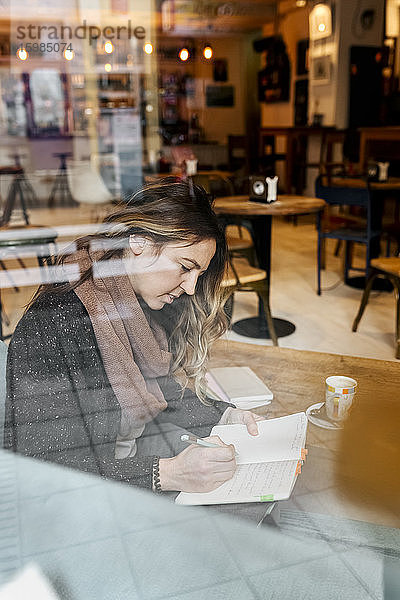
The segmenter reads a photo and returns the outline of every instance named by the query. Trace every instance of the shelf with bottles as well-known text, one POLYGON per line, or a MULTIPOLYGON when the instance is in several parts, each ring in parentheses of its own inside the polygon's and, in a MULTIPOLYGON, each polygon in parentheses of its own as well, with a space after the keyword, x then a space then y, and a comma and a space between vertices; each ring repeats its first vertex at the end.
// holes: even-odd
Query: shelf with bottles
POLYGON ((137 102, 135 98, 130 96, 114 96, 110 97, 109 95, 105 95, 101 94, 99 97, 99 107, 102 108, 122 108, 120 109, 127 108, 137 108, 137 102))
POLYGON ((99 90, 106 91, 124 91, 128 92, 133 90, 135 81, 131 73, 104 73, 97 77, 97 85, 99 90))
POLYGON ((90 117, 94 111, 109 109, 111 110, 128 109, 137 109, 140 103, 138 79, 137 75, 132 73, 103 73, 91 72, 91 73, 71 75, 70 79, 71 101, 73 119, 73 126, 74 132, 83 135, 87 133, 90 117), (93 85, 95 89, 95 96, 88 97, 88 91, 91 86, 93 91, 93 85))
POLYGON ((187 97, 192 95, 193 87, 193 78, 189 73, 176 71, 175 72, 165 71, 161 70, 159 74, 159 94, 160 98, 177 97, 187 97))
POLYGON ((192 79, 191 75, 185 70, 178 70, 170 71, 162 69, 159 74, 158 87, 159 103, 160 127, 161 135, 164 143, 168 145, 173 145, 185 143, 188 141, 190 115, 187 100, 190 95, 192 87, 190 83, 192 79))

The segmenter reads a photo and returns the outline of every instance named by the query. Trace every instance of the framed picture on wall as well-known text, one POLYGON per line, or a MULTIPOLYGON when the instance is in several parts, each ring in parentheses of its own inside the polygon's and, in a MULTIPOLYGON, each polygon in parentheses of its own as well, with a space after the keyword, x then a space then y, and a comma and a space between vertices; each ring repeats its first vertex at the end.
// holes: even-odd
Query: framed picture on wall
POLYGON ((234 86, 212 85, 206 85, 206 107, 234 107, 234 86))
POLYGON ((228 64, 227 59, 213 59, 213 80, 216 82, 224 82, 228 81, 228 64))
POLYGON ((332 67, 331 56, 328 56, 315 57, 312 62, 312 79, 313 83, 318 85, 329 84, 331 80, 331 73, 332 67))

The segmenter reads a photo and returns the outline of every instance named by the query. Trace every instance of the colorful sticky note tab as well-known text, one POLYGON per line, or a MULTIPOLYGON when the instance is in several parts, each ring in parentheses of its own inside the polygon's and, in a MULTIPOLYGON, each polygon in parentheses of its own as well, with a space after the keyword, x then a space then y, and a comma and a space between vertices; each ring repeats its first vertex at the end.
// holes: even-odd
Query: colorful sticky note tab
POLYGON ((273 494, 269 494, 269 495, 260 496, 260 501, 263 502, 273 501, 274 500, 274 496, 273 494))

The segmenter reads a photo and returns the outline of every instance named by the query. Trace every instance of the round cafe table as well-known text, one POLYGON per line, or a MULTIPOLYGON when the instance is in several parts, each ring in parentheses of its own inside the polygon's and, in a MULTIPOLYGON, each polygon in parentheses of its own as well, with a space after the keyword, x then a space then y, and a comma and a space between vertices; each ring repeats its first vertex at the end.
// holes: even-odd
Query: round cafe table
MULTIPOLYGON (((251 222, 253 239, 260 268, 266 270, 268 283, 268 295, 270 289, 271 267, 271 225, 273 216, 290 216, 314 213, 318 213, 323 210, 325 203, 322 199, 297 195, 278 195, 277 201, 270 203, 265 203, 250 201, 248 196, 230 196, 216 198, 214 205, 215 212, 220 215, 232 216, 238 216, 251 222)), ((270 337, 261 302, 259 302, 258 316, 240 320, 233 325, 233 330, 237 333, 244 336, 262 339, 270 339, 270 337)), ((295 331, 295 325, 289 321, 275 318, 273 319, 277 337, 285 337, 295 331)))

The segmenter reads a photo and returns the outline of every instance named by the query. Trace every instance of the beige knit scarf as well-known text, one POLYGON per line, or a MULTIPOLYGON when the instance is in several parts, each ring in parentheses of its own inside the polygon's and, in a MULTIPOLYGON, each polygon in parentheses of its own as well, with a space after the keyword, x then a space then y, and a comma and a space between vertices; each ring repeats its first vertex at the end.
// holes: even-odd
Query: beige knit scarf
POLYGON ((167 404, 156 379, 169 373, 171 357, 165 332, 150 316, 146 317, 134 291, 122 259, 112 259, 108 261, 99 261, 104 252, 81 249, 67 257, 66 264, 78 263, 81 275, 92 265, 94 280, 87 280, 74 289, 87 311, 92 324, 107 376, 121 408, 121 420, 120 433, 123 435, 134 427, 140 427, 154 418, 158 413, 166 408, 167 404))

